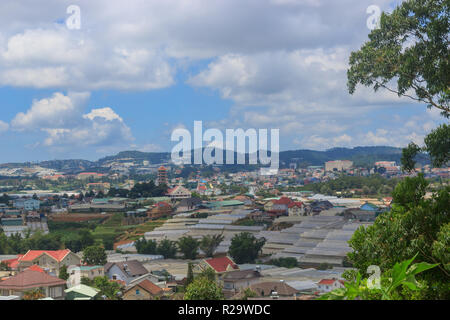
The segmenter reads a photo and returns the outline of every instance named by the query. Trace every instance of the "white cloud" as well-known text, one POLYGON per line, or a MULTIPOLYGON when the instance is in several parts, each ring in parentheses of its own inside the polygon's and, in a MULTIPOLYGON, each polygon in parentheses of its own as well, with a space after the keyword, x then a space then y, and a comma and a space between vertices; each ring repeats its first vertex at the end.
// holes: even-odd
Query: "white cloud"
POLYGON ((83 114, 89 95, 88 93, 70 93, 66 95, 57 92, 50 98, 38 100, 33 102, 31 107, 26 113, 18 113, 11 123, 12 129, 23 131, 40 131, 45 132, 47 136, 42 144, 47 147, 67 148, 92 146, 99 147, 127 144, 134 139, 131 132, 130 128, 124 123, 122 118, 118 115, 109 107, 93 109, 87 114, 83 114))
POLYGON ((0 133, 6 132, 9 128, 9 124, 0 120, 0 133))

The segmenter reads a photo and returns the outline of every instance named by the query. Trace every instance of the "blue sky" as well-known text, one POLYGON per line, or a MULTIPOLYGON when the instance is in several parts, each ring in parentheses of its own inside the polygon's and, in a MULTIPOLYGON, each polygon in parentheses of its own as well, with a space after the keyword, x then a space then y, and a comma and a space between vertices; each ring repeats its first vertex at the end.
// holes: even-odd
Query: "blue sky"
POLYGON ((17 162, 56 159, 80 158, 92 160, 124 150, 169 151, 175 145, 170 140, 170 133, 178 127, 192 128, 194 120, 202 120, 205 128, 231 129, 244 128, 280 128, 280 150, 305 149, 323 150, 332 147, 371 145, 403 146, 412 141, 422 144, 423 136, 442 121, 439 112, 427 110, 425 106, 383 91, 376 93, 367 88, 361 88, 351 97, 346 90, 346 74, 349 53, 358 49, 368 36, 367 20, 371 17, 366 11, 371 4, 389 12, 396 2, 380 0, 262 0, 230 1, 183 0, 151 1, 129 0, 125 8, 123 2, 46 0, 38 2, 5 0, 0 3, 0 151, 0 162, 17 162), (65 12, 70 4, 80 6, 81 29, 69 29, 64 22, 72 15, 65 12))

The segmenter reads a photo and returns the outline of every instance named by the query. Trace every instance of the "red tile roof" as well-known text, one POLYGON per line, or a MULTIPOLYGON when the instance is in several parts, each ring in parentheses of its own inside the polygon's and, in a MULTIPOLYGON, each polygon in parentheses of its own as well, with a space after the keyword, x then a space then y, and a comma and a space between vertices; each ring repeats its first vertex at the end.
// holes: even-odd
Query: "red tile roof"
MULTIPOLYGON (((135 285, 138 286, 139 286, 145 290, 153 295, 155 295, 159 294, 164 290, 158 286, 154 284, 154 283, 147 279, 146 279, 135 285)), ((131 287, 129 290, 132 289, 131 287)))
POLYGON ((24 290, 39 287, 44 287, 61 285, 65 285, 66 281, 53 276, 51 276, 46 273, 41 272, 28 269, 22 272, 21 272, 16 275, 5 280, 0 283, 0 289, 24 290))
POLYGON ((42 268, 37 265, 33 265, 29 267, 25 270, 29 270, 41 272, 45 273, 45 272, 42 268))
POLYGON ((71 252, 68 248, 63 250, 30 250, 24 255, 20 258, 19 257, 19 261, 32 261, 40 256, 45 253, 46 254, 52 257, 59 262, 63 260, 65 256, 71 252))
POLYGON ((303 203, 301 202, 293 202, 287 206, 289 207, 287 208, 291 208, 295 206, 300 207, 304 206, 303 205, 303 203))
POLYGON ((272 202, 275 204, 283 204, 288 205, 293 202, 290 198, 284 197, 279 198, 281 199, 275 200, 272 202))
POLYGON ((217 272, 223 272, 227 271, 230 265, 232 269, 236 270, 240 269, 239 268, 234 262, 231 258, 224 256, 226 257, 222 257, 207 259, 203 260, 217 272))
POLYGON ((335 283, 337 281, 338 281, 342 284, 344 284, 344 281, 343 280, 331 279, 322 279, 319 283, 319 284, 324 285, 331 285, 335 283))
POLYGON ((10 268, 14 269, 18 267, 19 260, 23 255, 24 254, 19 254, 18 253, 17 258, 5 260, 2 260, 2 262, 3 262, 9 266, 10 268))

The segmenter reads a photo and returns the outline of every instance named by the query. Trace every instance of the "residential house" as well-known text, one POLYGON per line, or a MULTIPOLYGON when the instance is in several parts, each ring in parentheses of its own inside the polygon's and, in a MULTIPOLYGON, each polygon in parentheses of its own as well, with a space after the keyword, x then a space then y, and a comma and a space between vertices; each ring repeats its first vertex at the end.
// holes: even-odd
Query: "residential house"
POLYGON ((153 208, 147 211, 147 215, 152 219, 157 219, 163 217, 163 216, 167 216, 171 214, 173 210, 171 205, 165 202, 161 201, 161 202, 156 203, 153 208))
POLYGON ((219 279, 226 273, 232 271, 239 270, 239 268, 229 256, 223 256, 225 257, 210 258, 201 260, 199 264, 196 265, 193 269, 194 274, 198 274, 205 270, 209 268, 213 269, 219 279))
POLYGON ((181 199, 187 199, 191 198, 191 192, 187 189, 184 187, 179 185, 167 191, 167 195, 172 199, 176 200, 181 199))
POLYGON ((163 289, 156 285, 148 279, 146 279, 134 284, 124 290, 123 295, 123 300, 152 300, 156 297, 162 296, 164 292, 163 289))
POLYGON ((273 281, 269 282, 261 282, 253 284, 249 287, 252 291, 256 293, 258 297, 292 297, 296 295, 299 291, 285 283, 284 281, 273 281))
POLYGON ((9 296, 13 295, 23 297, 25 292, 37 289, 41 289, 45 297, 49 297, 58 300, 64 299, 65 292, 64 292, 66 281, 50 275, 44 272, 27 269, 1 282, 0 283, 0 296, 9 296))
POLYGON ((36 199, 23 198, 19 198, 19 199, 14 200, 13 205, 16 209, 24 210, 26 211, 39 210, 40 206, 40 201, 36 199))
POLYGON ((110 262, 105 265, 104 270, 109 279, 123 281, 127 285, 134 279, 148 273, 147 269, 142 265, 142 263, 136 260, 129 260, 131 261, 114 262, 110 262))
POLYGON ((202 200, 198 198, 186 198, 188 199, 183 199, 178 203, 177 208, 177 212, 185 212, 194 210, 197 206, 198 205, 202 203, 202 200))
POLYGON ((96 277, 100 276, 104 276, 104 266, 80 266, 74 265, 68 267, 67 271, 69 275, 69 277, 67 281, 67 285, 69 288, 80 285, 81 284, 81 280, 83 277, 92 280, 96 277))
POLYGON ((318 284, 318 291, 321 293, 326 293, 339 288, 344 288, 344 282, 343 280, 339 280, 335 278, 331 279, 322 279, 318 284))
POLYGON ((240 291, 260 281, 262 276, 261 275, 260 270, 255 270, 249 269, 251 270, 245 270, 231 271, 224 274, 222 278, 223 288, 223 292, 226 298, 228 298, 236 294, 240 291))
POLYGON ((285 215, 288 213, 288 209, 289 205, 293 202, 290 198, 286 197, 281 197, 280 199, 276 200, 272 200, 273 205, 271 207, 268 211, 268 212, 275 213, 278 215, 285 215))
POLYGON ((21 271, 35 264, 39 266, 51 274, 58 276, 60 267, 65 264, 68 267, 74 265, 81 265, 81 258, 72 252, 68 248, 63 250, 30 250, 25 254, 23 256, 19 256, 17 262, 17 267, 19 271, 21 271))
POLYGON ((100 290, 97 289, 83 284, 79 284, 77 285, 65 290, 65 300, 93 300, 97 298, 100 291, 100 290))
POLYGON ((305 215, 305 208, 302 202, 293 202, 288 205, 288 215, 291 216, 301 216, 305 215))

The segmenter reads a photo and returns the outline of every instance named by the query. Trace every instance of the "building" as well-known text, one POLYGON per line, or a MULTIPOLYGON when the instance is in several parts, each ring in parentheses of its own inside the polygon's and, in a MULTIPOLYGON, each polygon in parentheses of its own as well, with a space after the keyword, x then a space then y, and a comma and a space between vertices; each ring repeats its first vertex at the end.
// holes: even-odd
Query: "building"
POLYGON ((288 205, 288 215, 291 216, 303 216, 305 213, 305 208, 302 202, 293 202, 288 205))
POLYGON ((98 289, 82 284, 80 284, 65 290, 65 300, 95 300, 98 295, 100 291, 98 289))
POLYGON ((168 184, 168 180, 167 169, 163 166, 162 166, 158 168, 157 179, 157 180, 158 185, 166 184, 166 185, 168 184))
POLYGON ((92 280, 96 277, 100 276, 104 276, 104 266, 78 266, 74 265, 68 267, 67 271, 69 275, 69 277, 67 281, 67 285, 69 288, 72 287, 77 286, 81 284, 81 280, 83 277, 88 278, 92 280))
POLYGON ((173 210, 172 206, 165 202, 161 201, 157 203, 156 203, 153 208, 147 211, 147 216, 152 219, 156 219, 160 218, 164 216, 167 216, 171 214, 173 210))
POLYGON ((65 264, 68 267, 72 265, 80 265, 82 259, 68 249, 63 250, 30 250, 25 254, 23 256, 19 255, 17 259, 17 269, 21 271, 33 265, 37 265, 49 273, 58 276, 60 267, 65 264))
POLYGON ((209 268, 212 268, 220 280, 222 275, 228 272, 232 271, 239 270, 239 268, 229 256, 223 256, 225 257, 220 257, 207 259, 203 259, 200 263, 195 266, 193 270, 194 274, 197 274, 209 268))
POLYGON ((0 296, 9 296, 14 295, 22 298, 27 291, 37 290, 41 289, 45 297, 49 297, 56 300, 60 300, 64 299, 65 292, 64 291, 66 281, 50 275, 44 272, 28 269, 0 282, 0 296))
POLYGON ((126 288, 123 294, 123 300, 152 300, 163 295, 164 292, 163 289, 156 285, 148 279, 145 279, 136 284, 131 285, 130 287, 126 288))
POLYGON ((183 199, 187 199, 191 198, 191 193, 189 190, 182 186, 177 186, 173 188, 168 190, 167 195, 172 199, 176 200, 183 199))
POLYGON ((344 171, 349 169, 353 166, 353 162, 349 160, 336 160, 334 161, 329 161, 325 163, 325 171, 344 171))
POLYGON ((282 279, 281 281, 262 282, 254 284, 249 287, 252 291, 256 293, 258 297, 292 297, 296 295, 299 291, 285 283, 282 279))
POLYGON ((136 260, 129 260, 131 261, 113 262, 109 262, 105 265, 104 269, 105 275, 107 275, 109 279, 123 281, 127 285, 134 279, 138 277, 142 276, 148 273, 147 268, 146 270, 142 263, 136 260))
POLYGON ((333 278, 334 279, 322 279, 318 284, 318 289, 320 293, 326 293, 339 288, 344 288, 344 281, 333 278))
POLYGON ((255 270, 249 269, 251 270, 244 270, 232 271, 228 272, 222 277, 223 287, 223 292, 226 298, 233 296, 243 289, 247 288, 261 280, 260 270, 255 270))
POLYGON ((14 200, 13 205, 16 209, 18 209, 28 211, 39 210, 40 206, 40 201, 36 199, 19 198, 19 199, 14 200))

